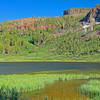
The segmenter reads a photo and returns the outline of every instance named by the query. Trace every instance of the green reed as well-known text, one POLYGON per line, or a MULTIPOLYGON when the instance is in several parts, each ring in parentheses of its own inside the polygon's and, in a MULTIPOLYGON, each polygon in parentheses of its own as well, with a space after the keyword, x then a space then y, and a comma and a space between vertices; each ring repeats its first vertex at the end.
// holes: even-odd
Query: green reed
POLYGON ((27 92, 31 91, 29 92, 39 89, 46 87, 44 86, 46 85, 54 83, 56 81, 62 80, 63 81, 67 80, 80 79, 86 79, 95 78, 99 78, 100 76, 99 74, 33 74, 35 75, 31 74, 15 74, 13 75, 1 75, 0 78, 0 88, 1 90, 3 86, 4 87, 11 90, 14 88, 17 88, 15 89, 19 92, 27 92))
POLYGON ((100 81, 98 80, 90 80, 88 83, 81 86, 80 91, 81 93, 91 98, 93 99, 91 100, 100 100, 100 81))

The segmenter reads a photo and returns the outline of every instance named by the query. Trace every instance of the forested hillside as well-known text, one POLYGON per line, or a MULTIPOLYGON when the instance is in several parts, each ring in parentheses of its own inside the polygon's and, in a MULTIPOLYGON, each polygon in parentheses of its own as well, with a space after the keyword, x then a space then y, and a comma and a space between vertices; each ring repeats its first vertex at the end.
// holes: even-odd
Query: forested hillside
POLYGON ((80 21, 82 19, 85 17, 85 14, 79 14, 78 16, 70 15, 66 15, 61 17, 57 17, 49 18, 51 17, 46 17, 34 18, 36 17, 20 19, 19 20, 7 21, 0 24, 0 54, 1 56, 5 55, 9 56, 10 55, 31 55, 31 60, 32 58, 32 56, 38 57, 38 56, 40 57, 35 59, 41 60, 43 59, 39 56, 45 55, 46 56, 42 56, 47 60, 51 60, 50 56, 55 56, 57 57, 52 58, 56 60, 59 55, 61 60, 64 56, 66 58, 70 58, 70 59, 74 57, 78 58, 80 57, 93 55, 98 54, 96 55, 100 54, 100 25, 94 25, 94 30, 92 30, 92 31, 88 28, 87 32, 85 32, 80 21), (40 52, 40 55, 36 55, 39 54, 40 52))
POLYGON ((38 46, 42 45, 40 46, 45 45, 50 42, 53 41, 55 42, 55 40, 57 37, 61 37, 66 34, 70 32, 73 32, 79 28, 79 23, 76 23, 78 19, 77 17, 68 16, 64 16, 64 17, 45 18, 46 17, 40 18, 27 18, 13 21, 9 21, 7 22, 1 23, 0 27, 0 53, 3 54, 19 53, 23 53, 21 52, 25 51, 29 53, 35 52, 34 51, 35 47, 40 47, 38 46))

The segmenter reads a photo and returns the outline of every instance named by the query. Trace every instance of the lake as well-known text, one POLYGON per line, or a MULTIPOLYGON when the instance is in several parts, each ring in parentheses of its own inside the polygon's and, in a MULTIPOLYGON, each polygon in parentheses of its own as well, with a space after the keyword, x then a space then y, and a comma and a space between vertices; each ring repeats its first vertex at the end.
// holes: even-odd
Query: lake
POLYGON ((73 62, 69 63, 54 62, 28 62, 14 63, 9 63, 5 62, 7 63, 0 63, 0 74, 6 74, 19 73, 23 73, 34 72, 45 71, 60 70, 96 70, 94 69, 99 70, 100 68, 100 63, 71 63, 73 62))

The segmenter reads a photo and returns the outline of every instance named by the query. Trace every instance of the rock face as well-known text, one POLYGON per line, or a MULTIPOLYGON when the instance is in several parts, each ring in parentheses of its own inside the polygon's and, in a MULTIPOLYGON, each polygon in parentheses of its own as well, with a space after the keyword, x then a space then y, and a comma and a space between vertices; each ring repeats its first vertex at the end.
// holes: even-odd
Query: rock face
POLYGON ((28 18, 20 19, 12 21, 7 24, 8 31, 11 32, 13 31, 13 29, 19 30, 22 35, 22 32, 26 30, 26 31, 30 30, 34 31, 38 29, 41 30, 47 30, 47 29, 51 30, 56 29, 56 24, 54 24, 46 23, 47 19, 48 18, 42 17, 38 18, 32 17, 34 18, 28 18))
POLYGON ((81 20, 81 22, 85 22, 90 23, 94 18, 95 22, 100 22, 100 4, 94 7, 94 8, 90 10, 88 14, 81 20))
POLYGON ((74 15, 77 14, 75 15, 80 14, 86 14, 91 10, 88 8, 72 8, 64 11, 64 15, 74 15))

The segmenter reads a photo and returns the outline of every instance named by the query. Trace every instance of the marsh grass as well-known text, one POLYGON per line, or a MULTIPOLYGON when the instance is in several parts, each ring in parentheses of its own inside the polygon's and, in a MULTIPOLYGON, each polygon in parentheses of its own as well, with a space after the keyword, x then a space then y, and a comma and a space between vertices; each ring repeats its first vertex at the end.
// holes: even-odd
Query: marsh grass
POLYGON ((100 76, 99 74, 85 74, 87 75, 83 74, 37 74, 33 75, 23 74, 18 75, 14 74, 16 75, 1 75, 0 78, 0 90, 2 87, 3 86, 11 90, 13 88, 17 88, 15 89, 19 92, 27 92, 32 91, 43 88, 46 86, 44 85, 51 84, 52 84, 56 81, 61 80, 65 81, 66 80, 81 79, 86 79, 95 78, 99 78, 100 76))
MULTIPOLYGON (((12 97, 12 95, 16 97, 19 97, 21 95, 25 97, 26 97, 25 94, 29 96, 27 98, 32 97, 28 94, 31 93, 32 95, 35 94, 36 98, 43 98, 39 100, 43 100, 45 96, 47 96, 49 100, 50 99, 54 98, 53 99, 57 98, 63 100, 67 98, 71 99, 75 98, 80 100, 80 98, 85 98, 82 100, 88 100, 84 96, 77 93, 77 89, 78 89, 83 80, 95 79, 100 78, 100 77, 99 73, 92 73, 94 72, 88 73, 77 73, 79 72, 73 73, 72 71, 61 73, 58 72, 54 74, 54 72, 48 73, 50 72, 44 73, 45 72, 41 73, 21 74, 3 75, 0 75, 0 94, 5 97, 12 97), (45 95, 37 95, 39 94, 43 94, 41 93, 45 93, 45 95), (53 86, 51 89, 48 87, 53 86), (55 95, 50 95, 53 94, 55 95), (47 87, 47 91, 46 89, 47 87), (80 82, 77 82, 78 81, 80 82), (50 93, 52 94, 49 94, 50 93)), ((31 99, 33 100, 37 100, 39 99, 31 99)), ((16 100, 18 99, 14 99, 12 100, 16 100)), ((7 99, 9 100, 11 99, 7 99)), ((22 100, 24 100, 23 98, 22 100)))
POLYGON ((80 93, 86 95, 86 96, 91 98, 93 100, 100 100, 100 80, 91 80, 85 84, 81 86, 80 91, 80 93))
POLYGON ((1 87, 0 92, 0 100, 20 100, 17 98, 19 98, 21 94, 19 94, 16 90, 16 88, 12 88, 12 90, 9 90, 9 89, 5 87, 1 87))

